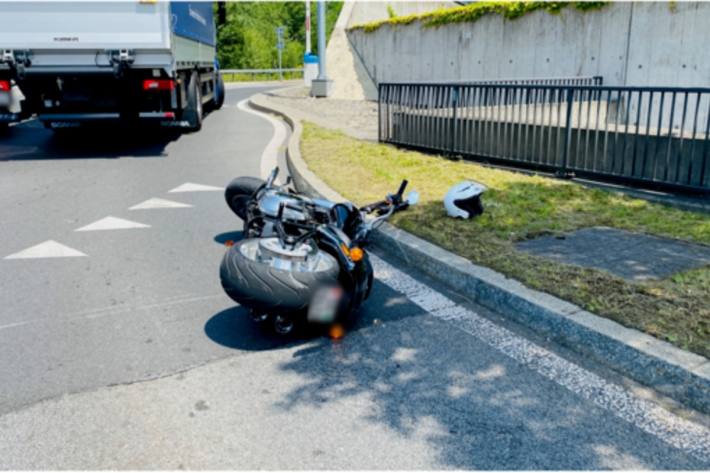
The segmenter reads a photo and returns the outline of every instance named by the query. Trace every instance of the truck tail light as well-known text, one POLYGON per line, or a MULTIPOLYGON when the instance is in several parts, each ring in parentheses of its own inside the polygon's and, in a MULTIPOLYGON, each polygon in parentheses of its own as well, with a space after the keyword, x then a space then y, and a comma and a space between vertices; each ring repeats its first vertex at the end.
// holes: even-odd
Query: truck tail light
POLYGON ((0 92, 10 92, 11 86, 10 81, 6 80, 0 80, 0 92))
POLYGON ((143 91, 166 91, 175 89, 175 81, 171 79, 147 79, 143 81, 143 91))

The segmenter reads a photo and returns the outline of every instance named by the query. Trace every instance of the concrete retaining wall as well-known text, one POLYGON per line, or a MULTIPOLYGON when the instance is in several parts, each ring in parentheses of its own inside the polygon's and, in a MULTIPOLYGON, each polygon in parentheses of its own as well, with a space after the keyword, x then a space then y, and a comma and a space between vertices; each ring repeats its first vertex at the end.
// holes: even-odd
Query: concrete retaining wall
POLYGON ((350 42, 346 33, 347 28, 357 24, 389 18, 388 5, 398 16, 421 13, 431 10, 456 6, 455 2, 444 2, 440 1, 432 2, 398 1, 389 3, 385 2, 357 2, 353 0, 347 0, 343 6, 330 38, 327 49, 327 68, 329 76, 334 79, 330 97, 343 100, 377 100, 377 88, 367 69, 350 42))
MULTIPOLYGON (((540 11, 509 21, 497 15, 486 16, 476 22, 425 28, 417 22, 404 26, 385 26, 367 34, 361 30, 349 30, 348 38, 375 83, 391 81, 432 81, 601 75, 609 85, 710 86, 710 68, 706 50, 710 42, 710 3, 696 2, 668 2, 629 3, 622 2, 611 4, 600 10, 583 12, 570 7, 555 15, 540 11)), ((364 2, 355 6, 348 25, 353 26, 364 13, 378 8, 386 10, 387 2, 364 2)))

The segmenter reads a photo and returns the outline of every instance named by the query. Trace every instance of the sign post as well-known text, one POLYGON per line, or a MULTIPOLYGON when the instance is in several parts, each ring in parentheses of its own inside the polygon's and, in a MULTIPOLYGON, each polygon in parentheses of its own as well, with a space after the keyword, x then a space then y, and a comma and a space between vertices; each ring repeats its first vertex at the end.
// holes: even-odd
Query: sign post
POLYGON ((306 0, 305 3, 305 54, 307 55, 311 54, 312 50, 311 43, 311 17, 310 0, 306 0))
POLYGON ((311 90, 311 96, 316 97, 328 97, 332 83, 327 77, 326 68, 326 5, 325 0, 318 0, 318 46, 319 66, 318 77, 312 81, 311 90))
POLYGON ((284 80, 283 76, 282 63, 282 54, 284 47, 284 36, 285 26, 280 26, 276 28, 277 38, 278 63, 278 65, 280 82, 284 80))

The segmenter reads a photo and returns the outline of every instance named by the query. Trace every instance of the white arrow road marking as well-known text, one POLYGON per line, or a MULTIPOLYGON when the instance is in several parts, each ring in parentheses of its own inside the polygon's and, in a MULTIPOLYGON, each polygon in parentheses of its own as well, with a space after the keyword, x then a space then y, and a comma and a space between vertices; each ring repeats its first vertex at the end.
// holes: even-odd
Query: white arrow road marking
POLYGON ((473 336, 521 364, 563 387, 605 409, 622 419, 703 461, 710 461, 710 429, 680 417, 654 403, 639 397, 621 386, 610 382, 597 375, 502 327, 451 300, 447 297, 413 278, 371 253, 370 258, 378 280, 406 297, 434 317, 450 322, 459 329, 473 336))
POLYGON ((91 231, 113 230, 122 229, 145 228, 150 228, 150 225, 110 216, 109 216, 80 228, 74 231, 80 232, 91 231))
POLYGON ((188 204, 157 198, 152 198, 133 206, 129 208, 129 210, 152 209, 179 208, 189 208, 193 206, 188 204))
POLYGON ((52 240, 49 240, 21 251, 5 257, 4 259, 25 259, 48 258, 75 257, 82 257, 87 255, 77 250, 52 240))
POLYGON ((278 154, 279 150, 283 145, 287 136, 287 131, 283 122, 268 114, 257 111, 249 107, 248 103, 248 99, 244 99, 236 106, 241 110, 259 116, 270 122, 274 129, 274 133, 271 139, 262 153, 260 168, 261 177, 266 179, 274 168, 278 165, 278 154))
POLYGON ((195 192, 218 191, 224 191, 224 187, 219 187, 207 185, 192 183, 185 183, 169 191, 169 193, 195 192))

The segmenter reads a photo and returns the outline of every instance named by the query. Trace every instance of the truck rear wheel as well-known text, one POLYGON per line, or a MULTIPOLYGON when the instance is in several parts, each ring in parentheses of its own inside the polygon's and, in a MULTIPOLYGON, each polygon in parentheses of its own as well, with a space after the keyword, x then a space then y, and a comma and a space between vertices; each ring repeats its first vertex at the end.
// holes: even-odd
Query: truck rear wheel
POLYGON ((188 126, 191 131, 198 131, 201 129, 203 116, 203 109, 201 89, 198 72, 194 71, 191 75, 188 85, 187 96, 187 106, 185 110, 185 118, 188 122, 188 126))
POLYGON ((217 77, 215 83, 215 87, 213 105, 215 110, 219 110, 223 106, 225 99, 225 87, 223 79, 219 71, 216 71, 217 77))

